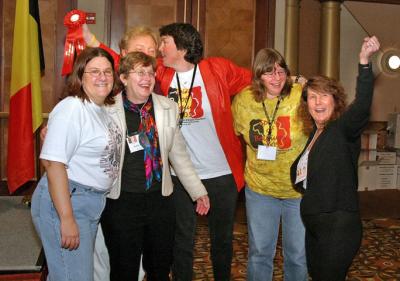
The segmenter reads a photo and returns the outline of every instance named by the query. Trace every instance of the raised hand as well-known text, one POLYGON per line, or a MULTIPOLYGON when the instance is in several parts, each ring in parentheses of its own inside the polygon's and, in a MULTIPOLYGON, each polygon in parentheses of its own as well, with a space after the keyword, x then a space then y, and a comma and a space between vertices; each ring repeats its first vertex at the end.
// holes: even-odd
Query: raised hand
POLYGON ((379 50, 380 46, 379 40, 378 40, 376 36, 371 36, 373 37, 368 37, 364 38, 363 45, 362 43, 361 50, 359 56, 360 60, 360 64, 368 64, 369 62, 370 57, 376 52, 379 50))

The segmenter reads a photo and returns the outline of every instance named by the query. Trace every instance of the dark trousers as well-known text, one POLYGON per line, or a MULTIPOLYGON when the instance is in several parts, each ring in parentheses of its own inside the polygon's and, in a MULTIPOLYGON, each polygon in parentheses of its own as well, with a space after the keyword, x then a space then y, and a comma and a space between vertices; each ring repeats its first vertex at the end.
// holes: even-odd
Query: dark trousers
POLYGON ((101 223, 104 234, 106 245, 109 253, 111 270, 110 277, 110 281, 124 281, 137 280, 139 272, 140 260, 141 255, 143 252, 143 266, 147 275, 147 280, 155 280, 159 281, 170 280, 169 275, 172 264, 172 253, 174 237, 175 213, 174 201, 172 196, 165 197, 158 191, 142 194, 123 192, 117 200, 107 199, 106 206, 101 219, 101 223))
POLYGON ((303 220, 306 228, 306 254, 309 273, 313 281, 340 281, 345 280, 347 272, 351 264, 354 257, 360 248, 362 236, 362 223, 358 212, 337 211, 329 213, 323 213, 315 215, 303 216, 303 220))
MULTIPOLYGON (((224 176, 202 180, 202 182, 206 188, 210 199, 211 208, 207 216, 211 243, 211 256, 213 268, 214 279, 220 281, 230 280, 232 254, 233 250, 232 248, 234 217, 238 193, 233 176, 230 174, 224 176)), ((176 210, 176 226, 174 251, 173 274, 174 280, 178 281, 191 281, 193 273, 193 253, 196 224, 196 220, 195 205, 177 178, 173 176, 174 186, 174 195, 176 210)))

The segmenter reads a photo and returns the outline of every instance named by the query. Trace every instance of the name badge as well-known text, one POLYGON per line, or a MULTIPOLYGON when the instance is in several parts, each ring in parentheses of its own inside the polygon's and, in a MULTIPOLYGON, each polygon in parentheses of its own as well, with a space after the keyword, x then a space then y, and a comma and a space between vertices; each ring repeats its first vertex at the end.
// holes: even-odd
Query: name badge
POLYGON ((296 184, 307 179, 307 173, 308 157, 309 152, 310 151, 306 150, 299 160, 297 167, 296 174, 296 179, 295 184, 296 184))
POLYGON ((262 160, 276 160, 277 149, 276 147, 261 145, 259 145, 258 148, 257 155, 257 159, 262 160))
POLYGON ((139 134, 135 134, 131 136, 127 136, 126 139, 129 149, 131 153, 138 151, 143 150, 143 148, 139 141, 139 134))

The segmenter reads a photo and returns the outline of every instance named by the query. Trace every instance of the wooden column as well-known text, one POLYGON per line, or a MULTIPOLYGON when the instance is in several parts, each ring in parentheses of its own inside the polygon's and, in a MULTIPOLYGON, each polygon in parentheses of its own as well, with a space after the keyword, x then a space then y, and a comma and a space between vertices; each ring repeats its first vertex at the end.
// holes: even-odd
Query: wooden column
POLYGON ((286 0, 285 19, 285 37, 284 54, 286 62, 287 63, 292 74, 298 74, 298 64, 299 34, 299 22, 300 4, 300 0, 286 0))

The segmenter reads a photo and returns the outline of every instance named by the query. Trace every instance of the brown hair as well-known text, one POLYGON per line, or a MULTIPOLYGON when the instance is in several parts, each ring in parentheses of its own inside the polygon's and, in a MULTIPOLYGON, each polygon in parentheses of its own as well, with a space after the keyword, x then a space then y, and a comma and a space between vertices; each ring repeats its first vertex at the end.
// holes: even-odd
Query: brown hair
POLYGON ((310 78, 306 83, 303 88, 302 93, 302 101, 298 111, 299 115, 306 119, 313 121, 309 113, 307 103, 307 98, 308 90, 310 89, 318 93, 324 93, 332 95, 335 103, 335 107, 332 115, 329 121, 333 121, 340 117, 342 113, 346 110, 346 95, 343 86, 336 80, 323 75, 319 75, 310 78))
POLYGON ((266 91, 267 90, 261 78, 264 73, 274 71, 275 65, 276 64, 283 68, 285 71, 287 76, 286 81, 281 93, 281 96, 284 97, 290 94, 292 83, 290 76, 290 72, 288 67, 282 55, 277 51, 271 48, 266 48, 259 50, 256 56, 252 68, 252 73, 253 77, 252 82, 251 89, 253 93, 254 97, 257 102, 261 102, 264 100, 266 91))
MULTIPOLYGON (((156 33, 150 28, 146 26, 136 26, 126 31, 119 43, 119 47, 121 51, 127 49, 128 44, 130 40, 136 37, 143 36, 149 36, 153 39, 156 46, 157 47, 158 45, 158 37, 156 33)), ((156 50, 157 52, 157 48, 156 47, 156 50)))
POLYGON ((119 74, 121 74, 125 76, 125 77, 129 75, 129 71, 133 70, 137 65, 141 65, 145 67, 150 66, 152 66, 153 71, 155 71, 156 67, 156 60, 154 57, 147 55, 142 52, 130 52, 125 56, 121 58, 119 66, 119 74))
POLYGON ((65 91, 65 96, 74 96, 78 97, 82 100, 90 101, 89 97, 88 97, 83 88, 82 82, 82 78, 85 71, 86 65, 93 59, 97 57, 103 57, 107 59, 110 63, 113 71, 113 78, 114 82, 113 84, 113 88, 109 95, 105 99, 104 104, 109 105, 114 104, 114 94, 117 88, 116 81, 118 81, 114 68, 114 61, 112 57, 109 53, 104 50, 100 48, 85 48, 79 55, 76 60, 74 64, 73 70, 71 74, 68 79, 65 91))

